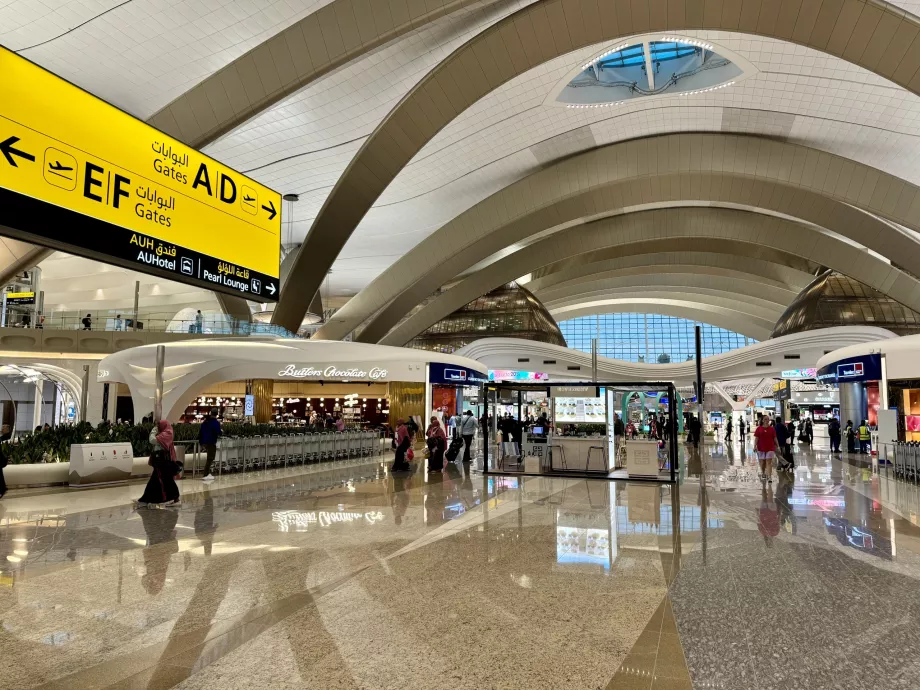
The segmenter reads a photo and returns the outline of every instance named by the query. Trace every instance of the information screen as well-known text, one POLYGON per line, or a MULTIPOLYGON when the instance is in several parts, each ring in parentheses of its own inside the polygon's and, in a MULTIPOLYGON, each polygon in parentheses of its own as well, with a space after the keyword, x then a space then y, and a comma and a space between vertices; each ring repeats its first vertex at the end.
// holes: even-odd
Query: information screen
POLYGON ((0 46, 0 233, 49 247, 259 301, 276 301, 279 293, 281 206, 280 195, 0 46))

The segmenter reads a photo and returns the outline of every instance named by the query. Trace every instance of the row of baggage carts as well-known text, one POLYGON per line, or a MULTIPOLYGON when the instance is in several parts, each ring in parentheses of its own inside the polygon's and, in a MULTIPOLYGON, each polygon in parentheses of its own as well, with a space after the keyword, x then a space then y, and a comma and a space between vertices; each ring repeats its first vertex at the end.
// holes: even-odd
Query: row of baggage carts
POLYGON ((898 442, 890 444, 885 444, 889 462, 890 462, 897 477, 917 482, 920 478, 920 442, 914 441, 898 442))
POLYGON ((368 457, 381 454, 384 448, 384 439, 381 433, 374 431, 343 431, 345 432, 314 433, 243 437, 223 437, 218 440, 214 471, 221 472, 234 472, 353 458, 368 457))

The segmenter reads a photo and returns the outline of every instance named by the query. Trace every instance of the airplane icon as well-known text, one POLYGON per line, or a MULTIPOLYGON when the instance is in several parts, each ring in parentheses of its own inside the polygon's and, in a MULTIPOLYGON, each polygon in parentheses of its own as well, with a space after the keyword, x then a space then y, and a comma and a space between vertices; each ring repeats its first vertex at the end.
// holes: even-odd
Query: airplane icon
POLYGON ((76 187, 76 172, 77 162, 72 154, 50 147, 45 150, 44 161, 45 165, 44 178, 48 183, 60 188, 71 191, 76 187))
POLYGON ((258 195, 257 191, 246 185, 242 185, 242 194, 240 198, 240 205, 244 211, 252 215, 256 215, 258 211, 258 195))

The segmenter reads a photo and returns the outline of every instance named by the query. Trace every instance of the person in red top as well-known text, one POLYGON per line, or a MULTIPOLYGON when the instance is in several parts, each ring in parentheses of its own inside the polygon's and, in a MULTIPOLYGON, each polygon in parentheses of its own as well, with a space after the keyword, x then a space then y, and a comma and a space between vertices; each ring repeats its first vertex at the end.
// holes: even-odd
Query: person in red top
POLYGON ((772 465, 775 452, 778 446, 777 438, 775 430, 768 415, 762 415, 760 426, 755 430, 755 452, 760 463, 761 473, 761 480, 765 479, 772 484, 772 465))

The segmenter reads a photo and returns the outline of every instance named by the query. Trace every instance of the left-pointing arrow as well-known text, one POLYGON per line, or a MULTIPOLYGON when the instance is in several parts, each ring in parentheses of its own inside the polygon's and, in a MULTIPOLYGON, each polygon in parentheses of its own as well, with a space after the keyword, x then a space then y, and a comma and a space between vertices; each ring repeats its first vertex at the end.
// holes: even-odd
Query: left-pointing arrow
POLYGON ((17 156, 26 160, 34 162, 36 156, 15 148, 13 145, 20 141, 20 137, 12 136, 0 143, 0 151, 5 157, 9 164, 14 167, 19 167, 13 156, 17 156))

